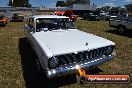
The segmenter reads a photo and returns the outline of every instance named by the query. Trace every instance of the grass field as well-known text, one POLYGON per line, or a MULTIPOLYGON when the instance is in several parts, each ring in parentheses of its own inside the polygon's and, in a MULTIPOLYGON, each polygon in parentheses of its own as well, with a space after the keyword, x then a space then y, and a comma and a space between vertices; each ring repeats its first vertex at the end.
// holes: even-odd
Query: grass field
MULTIPOLYGON (((24 31, 23 32, 23 27, 25 23, 21 23, 17 22, 18 23, 11 22, 5 27, 0 27, 0 88, 26 88, 24 87, 31 88, 55 88, 59 87, 64 88, 132 88, 132 83, 126 84, 92 84, 78 85, 76 82, 75 76, 71 75, 69 76, 56 78, 51 80, 46 80, 43 76, 39 76, 37 72, 36 71, 36 65, 34 59, 35 58, 31 48, 26 42, 26 35, 24 31)), ((94 34, 108 39, 111 40, 116 43, 116 48, 117 56, 112 60, 105 63, 90 71, 90 73, 97 74, 128 74, 132 76, 132 31, 128 32, 122 36, 118 34, 116 30, 111 28, 108 26, 108 22, 100 21, 92 21, 78 20, 76 23, 80 30, 94 34)))

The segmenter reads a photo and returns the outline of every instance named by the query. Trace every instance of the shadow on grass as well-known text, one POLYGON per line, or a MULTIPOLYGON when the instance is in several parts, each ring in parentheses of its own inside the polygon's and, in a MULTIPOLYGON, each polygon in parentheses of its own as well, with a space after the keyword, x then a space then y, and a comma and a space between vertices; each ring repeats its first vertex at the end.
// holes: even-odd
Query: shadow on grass
POLYGON ((110 33, 117 35, 123 36, 127 37, 132 38, 132 30, 126 30, 123 34, 119 34, 117 30, 106 30, 108 31, 104 31, 110 33))
POLYGON ((23 20, 10 20, 10 22, 23 22, 23 20))
POLYGON ((93 19, 82 19, 84 18, 80 19, 81 20, 82 20, 86 21, 84 20, 89 21, 96 21, 94 22, 98 21, 102 21, 101 20, 93 19))
MULTIPOLYGON (((38 74, 37 67, 35 60, 36 56, 35 56, 33 51, 29 44, 27 43, 26 38, 20 38, 19 41, 19 51, 21 58, 21 62, 23 71, 23 75, 25 82, 27 88, 56 88, 72 84, 76 83, 76 78, 75 74, 64 76, 53 78, 49 79, 45 79, 47 78, 43 75, 43 77, 41 73, 41 76, 39 72, 38 74)), ((89 74, 99 74, 97 73, 101 72, 103 71, 98 68, 96 68, 94 69, 90 71, 89 70, 89 74)))
POLYGON ((0 27, 6 27, 6 24, 0 24, 0 27))

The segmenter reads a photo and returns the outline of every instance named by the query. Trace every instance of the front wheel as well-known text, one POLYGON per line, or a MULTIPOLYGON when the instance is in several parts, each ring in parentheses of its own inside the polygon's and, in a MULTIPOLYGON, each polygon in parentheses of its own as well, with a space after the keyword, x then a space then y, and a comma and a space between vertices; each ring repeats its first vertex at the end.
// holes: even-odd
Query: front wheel
POLYGON ((125 28, 123 27, 119 27, 118 30, 119 34, 123 34, 125 30, 125 28))

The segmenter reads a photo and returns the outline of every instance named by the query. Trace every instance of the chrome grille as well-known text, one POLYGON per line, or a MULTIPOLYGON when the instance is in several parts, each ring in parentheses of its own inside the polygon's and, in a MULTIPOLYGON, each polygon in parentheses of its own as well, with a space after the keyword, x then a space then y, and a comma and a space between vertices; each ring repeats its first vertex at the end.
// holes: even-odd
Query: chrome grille
POLYGON ((76 54, 74 53, 62 55, 56 56, 55 57, 59 59, 59 63, 58 67, 61 66, 67 65, 75 63, 80 63, 85 61, 89 61, 96 58, 101 57, 104 55, 105 55, 106 49, 109 47, 102 47, 104 48, 100 48, 88 51, 80 52, 79 52, 76 54))

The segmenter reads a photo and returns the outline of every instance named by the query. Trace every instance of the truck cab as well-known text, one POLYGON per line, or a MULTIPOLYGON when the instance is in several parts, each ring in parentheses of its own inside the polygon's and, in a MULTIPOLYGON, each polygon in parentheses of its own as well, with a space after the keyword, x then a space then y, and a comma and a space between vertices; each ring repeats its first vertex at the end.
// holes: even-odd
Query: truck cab
POLYGON ((114 55, 114 51, 115 43, 114 43, 111 41, 95 35, 78 30, 75 25, 69 18, 69 17, 64 16, 48 15, 37 15, 29 18, 29 22, 24 28, 27 34, 27 37, 28 41, 36 54, 39 57, 35 60, 40 63, 39 66, 40 67, 41 66, 45 73, 48 78, 65 75, 76 73, 77 73, 77 67, 79 66, 87 70, 91 67, 101 64, 109 60, 113 59, 114 55))

